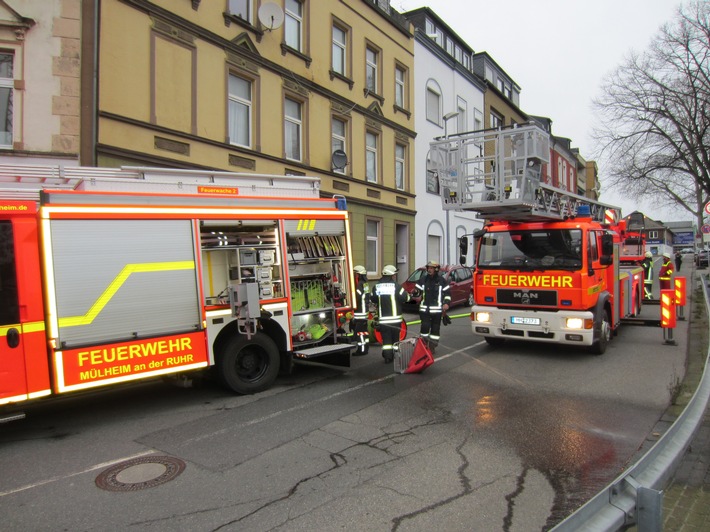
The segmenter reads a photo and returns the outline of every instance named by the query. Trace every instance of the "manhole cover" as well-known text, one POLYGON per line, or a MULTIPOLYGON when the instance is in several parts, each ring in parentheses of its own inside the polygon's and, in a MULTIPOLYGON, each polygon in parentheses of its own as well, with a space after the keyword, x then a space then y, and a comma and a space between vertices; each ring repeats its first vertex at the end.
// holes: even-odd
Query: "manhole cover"
POLYGON ((125 461, 110 467, 97 476, 95 482, 98 487, 105 490, 127 492, 141 490, 154 487, 172 480, 182 473, 185 468, 185 461, 169 456, 146 456, 125 461))

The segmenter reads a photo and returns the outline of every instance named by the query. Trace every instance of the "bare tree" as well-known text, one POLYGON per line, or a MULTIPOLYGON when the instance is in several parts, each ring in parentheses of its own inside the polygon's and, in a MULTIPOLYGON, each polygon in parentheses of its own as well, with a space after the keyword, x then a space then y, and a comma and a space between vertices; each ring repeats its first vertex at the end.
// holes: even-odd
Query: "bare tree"
POLYGON ((663 26, 646 51, 632 54, 602 83, 602 95, 593 102, 601 125, 594 131, 598 147, 597 159, 605 161, 604 174, 611 189, 633 199, 654 200, 666 205, 670 203, 693 214, 697 219, 699 226, 703 223, 703 208, 710 196, 710 1, 696 0, 679 7, 676 18, 663 26))

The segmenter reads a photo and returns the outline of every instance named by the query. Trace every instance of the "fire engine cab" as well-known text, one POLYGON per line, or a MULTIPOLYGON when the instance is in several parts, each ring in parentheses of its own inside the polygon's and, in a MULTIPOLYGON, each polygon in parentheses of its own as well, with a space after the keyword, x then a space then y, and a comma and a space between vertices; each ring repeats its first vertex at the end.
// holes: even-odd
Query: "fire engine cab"
POLYGON ((638 314, 642 300, 643 272, 637 261, 643 257, 643 244, 639 238, 629 238, 619 209, 544 183, 542 177, 550 158, 549 135, 535 124, 470 132, 438 139, 431 143, 430 164, 439 177, 443 209, 476 211, 483 219, 483 229, 475 234, 477 247, 473 286, 475 303, 471 311, 472 330, 494 346, 508 339, 590 346, 593 352, 602 355, 622 319, 638 314))
POLYGON ((343 335, 342 323, 351 309, 353 286, 348 216, 344 198, 321 198, 318 178, 149 168, 104 169, 80 167, 0 166, 0 405, 16 405, 34 399, 158 376, 176 376, 212 368, 223 384, 237 393, 253 393, 269 388, 279 373, 291 371, 294 362, 307 361, 349 367, 352 346, 343 335))

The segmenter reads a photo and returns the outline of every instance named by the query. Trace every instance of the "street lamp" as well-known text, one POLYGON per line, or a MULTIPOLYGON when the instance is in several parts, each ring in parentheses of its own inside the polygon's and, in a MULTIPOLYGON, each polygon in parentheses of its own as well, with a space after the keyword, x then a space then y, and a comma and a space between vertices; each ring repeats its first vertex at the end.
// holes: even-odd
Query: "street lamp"
POLYGON ((443 117, 445 129, 445 138, 448 138, 448 121, 453 118, 457 117, 459 114, 459 112, 453 111, 444 115, 443 117))
MULTIPOLYGON (((450 242, 450 218, 449 211, 447 208, 445 219, 446 225, 445 229, 446 237, 446 263, 451 265, 450 242)), ((445 131, 445 139, 448 139, 448 121, 458 116, 460 112, 454 111, 448 113, 443 116, 445 131)))

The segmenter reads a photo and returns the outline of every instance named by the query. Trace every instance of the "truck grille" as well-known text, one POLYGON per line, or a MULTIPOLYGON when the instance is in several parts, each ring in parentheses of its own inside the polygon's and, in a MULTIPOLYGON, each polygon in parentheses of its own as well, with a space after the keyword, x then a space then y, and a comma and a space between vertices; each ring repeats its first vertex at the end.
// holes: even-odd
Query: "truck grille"
POLYGON ((509 304, 531 306, 542 306, 557 307, 557 292, 553 290, 539 290, 517 289, 497 289, 497 304, 509 304))

